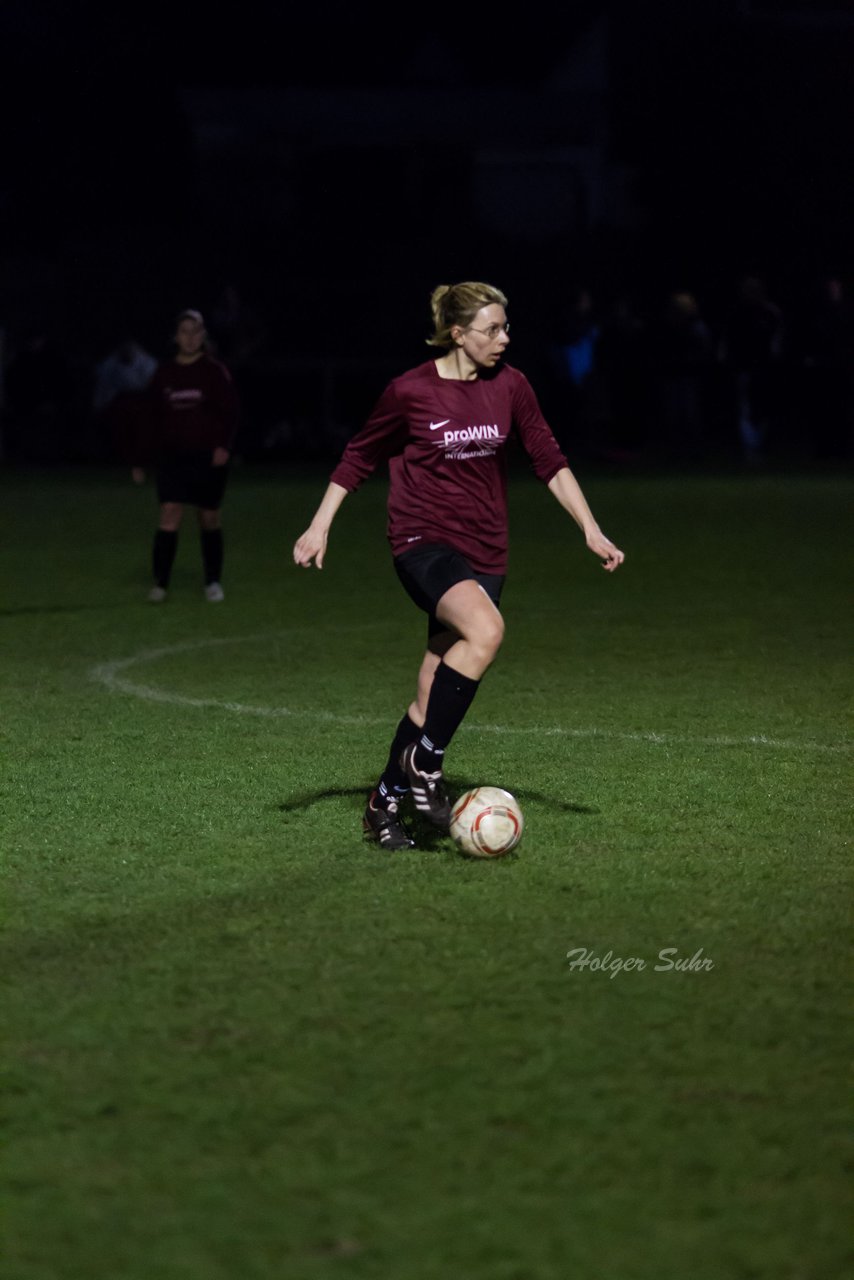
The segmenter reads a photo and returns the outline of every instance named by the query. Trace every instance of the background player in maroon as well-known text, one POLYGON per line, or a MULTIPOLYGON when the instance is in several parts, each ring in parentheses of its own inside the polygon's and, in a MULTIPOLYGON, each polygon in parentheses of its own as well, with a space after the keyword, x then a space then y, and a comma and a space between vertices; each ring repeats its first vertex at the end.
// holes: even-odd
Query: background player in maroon
MULTIPOLYGON (((148 598, 156 604, 165 599, 175 557, 185 504, 194 505, 198 510, 206 598, 211 602, 222 602, 223 539, 221 525, 221 511, 233 441, 238 424, 239 402, 227 367, 207 354, 204 319, 198 311, 186 310, 178 316, 175 334, 176 356, 158 366, 149 389, 149 413, 142 451, 154 464, 159 506, 159 520, 152 551, 154 583, 148 598)), ((141 482, 146 474, 140 465, 133 468, 134 480, 141 482)))
POLYGON ((625 555, 601 532, 523 374, 503 362, 509 336, 505 295, 493 286, 476 281, 438 287, 430 298, 435 330, 428 343, 446 353, 391 381, 361 431, 349 442, 308 530, 295 542, 295 564, 322 568, 331 524, 344 498, 385 460, 389 461, 388 535, 398 576, 413 600, 428 613, 428 645, 418 676, 416 696, 396 729, 383 775, 369 800, 364 819, 365 831, 389 849, 413 845, 400 814, 400 803, 410 788, 417 809, 446 830, 451 809, 443 783, 443 754, 473 701, 481 678, 497 654, 505 632, 498 606, 507 563, 506 443, 513 432, 527 451, 536 474, 581 528, 588 547, 610 572, 620 566, 625 555))

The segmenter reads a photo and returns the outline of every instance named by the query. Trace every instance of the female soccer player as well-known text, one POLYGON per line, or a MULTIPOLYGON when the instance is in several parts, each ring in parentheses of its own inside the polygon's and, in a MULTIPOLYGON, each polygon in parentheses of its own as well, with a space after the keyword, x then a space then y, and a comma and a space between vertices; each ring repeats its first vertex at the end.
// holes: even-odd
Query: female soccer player
POLYGON ((506 568, 508 534, 505 447, 514 430, 540 478, 583 531, 587 545, 609 572, 621 565, 625 555, 601 532, 523 374, 503 362, 510 335, 503 292, 479 281, 437 287, 430 298, 435 331, 428 344, 445 352, 391 381, 364 426, 348 444, 311 523, 293 547, 295 564, 322 569, 331 523, 342 502, 385 458, 389 460, 388 534, 397 574, 412 600, 428 614, 428 644, 418 677, 416 696, 397 727, 383 774, 369 798, 363 821, 365 833, 389 850, 411 847, 414 843, 401 817, 400 806, 409 789, 417 809, 443 830, 449 828, 450 806, 443 782, 443 757, 501 643, 504 629, 498 606, 506 568))
MULTIPOLYGON (((165 600, 177 548, 178 536, 185 503, 198 507, 206 600, 215 603, 225 599, 222 587, 223 543, 220 511, 226 485, 230 455, 238 421, 239 405, 231 377, 225 366, 207 354, 205 323, 199 311, 185 310, 177 318, 175 336, 176 356, 158 367, 149 388, 150 418, 144 449, 154 460, 160 516, 152 551, 154 583, 148 597, 153 604, 165 600)), ((133 467, 133 479, 140 484, 146 476, 143 467, 133 467)))

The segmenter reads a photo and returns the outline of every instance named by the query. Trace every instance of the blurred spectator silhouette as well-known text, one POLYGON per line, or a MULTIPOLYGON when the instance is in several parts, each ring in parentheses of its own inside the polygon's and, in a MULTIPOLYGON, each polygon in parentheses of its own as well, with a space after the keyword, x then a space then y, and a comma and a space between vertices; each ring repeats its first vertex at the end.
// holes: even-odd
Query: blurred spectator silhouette
POLYGON ((595 315, 592 294, 587 288, 581 288, 558 317, 552 355, 556 381, 569 410, 567 417, 568 427, 557 435, 563 447, 567 446, 567 435, 572 436, 572 447, 577 449, 581 443, 589 448, 593 445, 601 409, 597 392, 597 343, 600 331, 595 315))
POLYGON ((646 323, 628 295, 619 295, 603 318, 596 348, 596 358, 601 372, 608 427, 606 454, 614 461, 629 460, 640 455, 646 445, 650 428, 650 408, 651 381, 649 371, 649 335, 646 323))
POLYGON ((103 411, 123 393, 139 393, 148 387, 157 365, 156 359, 141 347, 135 339, 131 337, 124 340, 112 353, 96 366, 93 394, 93 409, 97 412, 103 411))
POLYGON ((247 305, 234 284, 227 284, 211 308, 208 321, 209 333, 217 357, 222 360, 233 370, 238 370, 247 364, 262 347, 265 336, 265 328, 258 313, 247 305))
POLYGON ((43 328, 34 328, 25 335, 20 347, 11 357, 5 375, 6 417, 6 452, 11 459, 32 462, 53 462, 65 459, 71 451, 70 432, 73 402, 73 383, 66 360, 56 343, 43 328))
POLYGON ((662 442, 668 454, 678 459, 695 460, 702 456, 705 437, 705 411, 709 370, 714 354, 711 333, 701 314, 697 299, 689 292, 673 292, 668 299, 663 316, 655 334, 654 366, 658 382, 662 442))
POLYGON ((157 361, 132 337, 128 337, 95 368, 92 402, 96 431, 93 452, 97 458, 115 458, 123 462, 129 462, 135 457, 144 403, 144 395, 157 367, 157 361))
POLYGON ((846 298, 842 281, 836 276, 824 278, 803 316, 798 344, 803 373, 804 402, 802 410, 814 456, 818 458, 844 458, 850 456, 852 440, 852 405, 854 386, 854 311, 846 298))
POLYGON ((762 459, 766 451, 778 405, 783 337, 783 316, 779 307, 769 299, 764 281, 756 276, 746 276, 740 282, 737 298, 725 326, 719 355, 734 379, 734 398, 741 449, 745 462, 756 463, 762 459))

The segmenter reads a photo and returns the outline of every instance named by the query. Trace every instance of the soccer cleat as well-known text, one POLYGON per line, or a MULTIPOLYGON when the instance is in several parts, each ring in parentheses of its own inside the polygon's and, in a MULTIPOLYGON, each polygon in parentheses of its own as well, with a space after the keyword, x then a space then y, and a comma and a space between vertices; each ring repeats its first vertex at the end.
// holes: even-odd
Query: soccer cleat
POLYGON ((403 751, 400 761, 401 767, 407 775, 416 809, 427 816, 431 823, 445 831, 449 830, 451 810, 451 804, 445 789, 442 772, 427 773, 418 769, 414 762, 417 743, 410 743, 403 751))
POLYGON ((213 582, 206 585, 204 593, 207 601, 213 603, 224 601, 224 592, 220 583, 213 582))
POLYGON ((154 603, 162 603, 166 598, 167 593, 166 589, 159 585, 155 585, 150 590, 147 597, 149 602, 154 603))
POLYGON ((377 841, 384 849, 395 850, 414 847, 414 842, 399 815, 399 807, 396 801, 390 800, 387 808, 375 807, 377 792, 373 791, 370 797, 363 818, 363 829, 366 836, 377 841))

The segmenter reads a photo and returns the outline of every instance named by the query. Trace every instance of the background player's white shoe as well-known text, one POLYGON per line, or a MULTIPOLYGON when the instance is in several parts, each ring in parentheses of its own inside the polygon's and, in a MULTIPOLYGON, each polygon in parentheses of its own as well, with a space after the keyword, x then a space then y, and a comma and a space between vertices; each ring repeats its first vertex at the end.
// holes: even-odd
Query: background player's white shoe
POLYGON ((205 590, 205 597, 207 601, 212 603, 224 601, 224 590, 219 582, 214 582, 206 585, 205 590))
POLYGON ((152 603, 162 603, 166 598, 167 593, 165 588, 155 584, 148 593, 148 601, 152 603))

